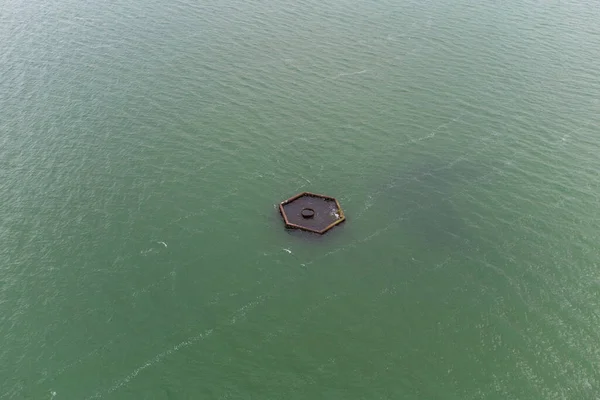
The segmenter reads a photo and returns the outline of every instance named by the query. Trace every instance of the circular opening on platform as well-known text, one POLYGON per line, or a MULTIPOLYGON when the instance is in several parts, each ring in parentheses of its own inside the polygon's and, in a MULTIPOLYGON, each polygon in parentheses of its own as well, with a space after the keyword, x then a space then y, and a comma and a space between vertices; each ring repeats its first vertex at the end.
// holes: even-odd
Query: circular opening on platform
POLYGON ((310 208, 304 208, 303 210, 302 208, 301 214, 303 218, 313 218, 315 214, 314 210, 310 208))

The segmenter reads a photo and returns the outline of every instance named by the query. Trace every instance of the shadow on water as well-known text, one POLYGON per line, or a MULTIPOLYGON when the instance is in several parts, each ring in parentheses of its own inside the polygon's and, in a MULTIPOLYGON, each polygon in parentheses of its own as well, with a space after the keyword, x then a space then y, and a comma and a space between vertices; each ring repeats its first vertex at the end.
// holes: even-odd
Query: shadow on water
POLYGON ((390 219, 400 218, 397 226, 402 235, 414 246, 424 251, 447 254, 459 251, 465 251, 473 245, 477 238, 476 233, 466 224, 466 218, 470 210, 461 208, 459 204, 460 197, 473 183, 481 179, 488 172, 473 164, 459 164, 451 168, 445 168, 442 163, 432 163, 417 166, 396 177, 384 185, 374 202, 373 207, 377 208, 376 212, 390 219))

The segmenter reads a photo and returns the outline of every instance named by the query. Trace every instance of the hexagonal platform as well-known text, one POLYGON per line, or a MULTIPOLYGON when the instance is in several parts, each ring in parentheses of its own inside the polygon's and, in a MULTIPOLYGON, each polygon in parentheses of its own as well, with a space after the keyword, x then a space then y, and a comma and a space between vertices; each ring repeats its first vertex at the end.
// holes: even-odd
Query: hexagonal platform
POLYGON ((333 197, 307 192, 303 192, 280 203, 279 209, 284 220, 287 228, 298 229, 320 234, 324 233, 345 220, 344 214, 338 201, 333 197))

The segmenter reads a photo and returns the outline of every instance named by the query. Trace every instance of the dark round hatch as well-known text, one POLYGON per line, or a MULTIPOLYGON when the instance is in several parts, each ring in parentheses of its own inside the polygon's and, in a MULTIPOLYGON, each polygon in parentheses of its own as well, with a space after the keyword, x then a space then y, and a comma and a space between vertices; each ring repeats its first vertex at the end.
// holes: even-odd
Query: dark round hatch
POLYGON ((313 218, 315 214, 315 212, 313 209, 309 208, 303 208, 301 212, 302 217, 306 219, 313 218))

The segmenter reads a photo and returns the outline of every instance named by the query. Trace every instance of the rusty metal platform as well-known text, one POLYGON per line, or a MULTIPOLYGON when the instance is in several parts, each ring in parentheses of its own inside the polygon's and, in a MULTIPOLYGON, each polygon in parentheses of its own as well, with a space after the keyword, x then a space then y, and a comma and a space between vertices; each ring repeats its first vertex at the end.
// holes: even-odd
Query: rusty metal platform
POLYGON ((334 198, 329 196, 308 192, 302 192, 280 203, 279 208, 287 228, 294 229, 299 229, 319 234, 323 234, 346 219, 338 201, 334 198))

